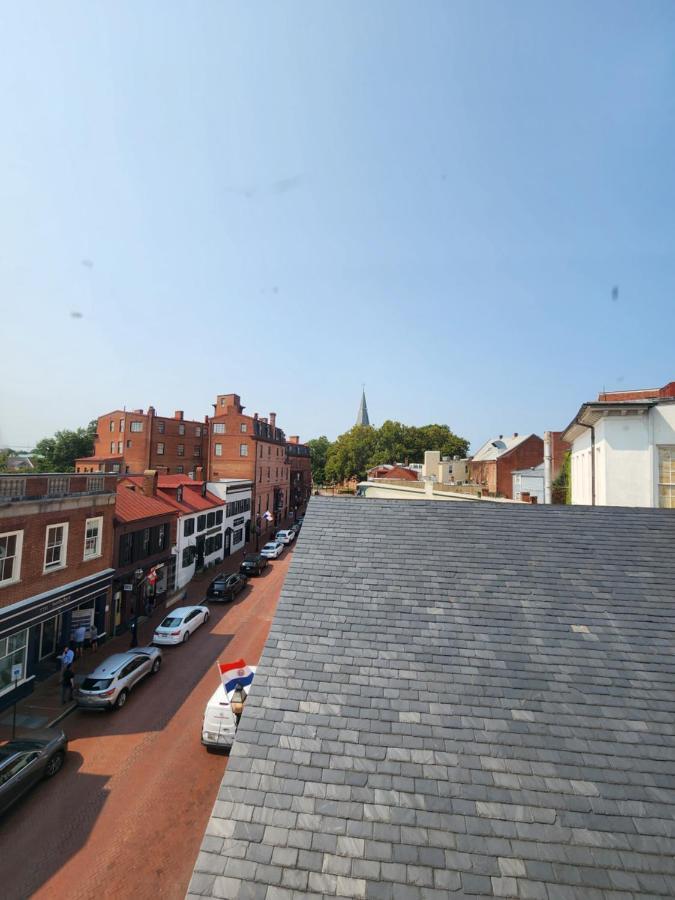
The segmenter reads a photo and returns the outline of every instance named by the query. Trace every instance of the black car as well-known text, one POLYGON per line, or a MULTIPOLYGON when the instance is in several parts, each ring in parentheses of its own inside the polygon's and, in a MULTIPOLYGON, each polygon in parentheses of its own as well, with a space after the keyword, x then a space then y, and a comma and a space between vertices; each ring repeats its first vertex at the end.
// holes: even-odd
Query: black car
POLYGON ((268 559, 260 554, 250 554, 245 557, 240 566, 240 573, 241 573, 247 576, 260 575, 264 568, 266 568, 269 563, 268 559))
POLYGON ((0 744, 0 815, 33 786, 44 778, 49 778, 57 774, 61 769, 67 748, 67 739, 62 729, 46 729, 32 733, 29 738, 17 739, 0 744))
POLYGON ((215 600, 232 600, 246 586, 248 579, 246 575, 221 573, 211 583, 207 591, 207 598, 215 600))

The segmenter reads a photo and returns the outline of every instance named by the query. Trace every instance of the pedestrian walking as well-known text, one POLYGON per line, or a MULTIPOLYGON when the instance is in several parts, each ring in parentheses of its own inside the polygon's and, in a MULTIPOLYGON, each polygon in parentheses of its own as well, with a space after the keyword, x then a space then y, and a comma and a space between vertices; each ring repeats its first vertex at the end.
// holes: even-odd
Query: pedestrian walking
POLYGON ((131 640, 130 647, 134 648, 138 646, 137 630, 137 621, 134 617, 130 625, 131 636, 131 640))
POLYGON ((75 635, 76 655, 78 659, 82 656, 86 634, 86 628, 84 624, 80 624, 75 630, 75 635))
POLYGON ((61 679, 61 700, 62 704, 66 704, 68 702, 72 702, 73 697, 74 674, 70 663, 63 671, 61 679))
POLYGON ((99 638, 97 626, 93 625, 91 630, 90 643, 90 647, 92 651, 96 651, 98 648, 98 642, 99 638))

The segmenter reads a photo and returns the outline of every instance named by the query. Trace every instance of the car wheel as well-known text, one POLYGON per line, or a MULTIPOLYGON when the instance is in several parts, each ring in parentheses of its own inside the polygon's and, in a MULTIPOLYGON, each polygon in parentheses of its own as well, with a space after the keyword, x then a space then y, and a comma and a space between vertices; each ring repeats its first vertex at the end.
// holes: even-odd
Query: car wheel
POLYGON ((120 709, 124 706, 126 702, 128 697, 128 693, 127 689, 123 689, 118 696, 115 704, 115 708, 120 709))
POLYGON ((184 643, 185 643, 189 640, 190 636, 190 632, 188 631, 187 630, 184 634, 182 641, 184 643))
POLYGON ((208 622, 209 618, 209 614, 207 611, 204 615, 203 623, 205 624, 208 622))
POLYGON ((161 657, 157 657, 153 662, 151 670, 152 674, 156 674, 159 670, 161 666, 161 661, 162 663, 161 657))
POLYGON ((50 778, 57 774, 62 767, 64 759, 64 753, 60 751, 51 756, 47 763, 45 770, 45 777, 50 778))

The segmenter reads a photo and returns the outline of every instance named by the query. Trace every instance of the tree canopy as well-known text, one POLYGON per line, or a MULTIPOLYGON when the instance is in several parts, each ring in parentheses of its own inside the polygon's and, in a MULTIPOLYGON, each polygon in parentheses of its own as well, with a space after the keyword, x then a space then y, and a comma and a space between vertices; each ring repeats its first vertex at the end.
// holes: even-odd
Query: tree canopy
POLYGON ((97 422, 92 420, 86 428, 79 428, 75 430, 58 430, 53 437, 44 438, 38 442, 33 452, 33 462, 37 471, 46 472, 70 472, 75 470, 75 460, 80 457, 89 456, 93 453, 97 422))
POLYGON ((365 478, 367 470, 374 466, 399 462, 422 463, 425 450, 439 450, 442 456, 466 456, 470 442, 453 433, 447 425, 431 424, 419 427, 405 425, 399 422, 387 420, 378 428, 358 425, 341 435, 331 444, 325 436, 308 442, 312 460, 313 478, 315 483, 338 482, 354 477, 361 479, 365 478))

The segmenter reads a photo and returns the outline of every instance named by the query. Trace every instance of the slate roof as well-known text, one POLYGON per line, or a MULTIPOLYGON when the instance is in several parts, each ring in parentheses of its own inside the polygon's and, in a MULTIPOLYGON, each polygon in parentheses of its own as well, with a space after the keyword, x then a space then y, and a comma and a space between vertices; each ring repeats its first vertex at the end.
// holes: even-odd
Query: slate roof
POLYGON ((416 900, 452 897, 516 897, 549 900, 614 900, 675 894, 675 515, 667 510, 415 502, 345 498, 312 498, 195 869, 188 896, 285 900, 340 896, 416 900))

